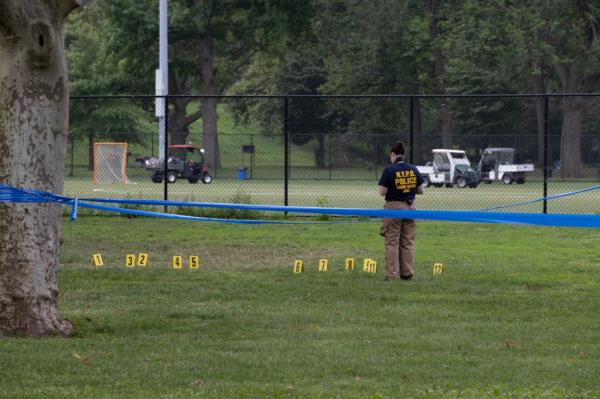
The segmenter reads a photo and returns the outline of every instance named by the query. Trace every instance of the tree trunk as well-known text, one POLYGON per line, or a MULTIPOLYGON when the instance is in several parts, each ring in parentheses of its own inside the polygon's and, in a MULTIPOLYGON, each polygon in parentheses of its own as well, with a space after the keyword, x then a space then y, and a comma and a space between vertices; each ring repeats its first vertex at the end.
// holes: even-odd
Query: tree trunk
POLYGON ((351 164, 348 158, 347 148, 348 144, 347 138, 345 134, 336 134, 331 138, 333 139, 332 158, 332 167, 349 167, 351 164))
MULTIPOLYGON (((208 162, 209 166, 216 169, 220 166, 217 118, 217 102, 215 98, 210 97, 206 97, 201 100, 201 108, 203 124, 203 146, 205 150, 205 158, 208 162)), ((212 45, 212 40, 210 36, 206 35, 199 39, 200 64, 202 84, 201 94, 211 96, 215 94, 213 72, 213 65, 214 57, 212 45)))
MULTIPOLYGON (((68 83, 64 49, 64 21, 69 12, 81 4, 82 0, 55 0, 50 7, 47 0, 3 0, 0 18, 0 119, 0 182, 11 186, 61 193, 63 188, 65 154, 68 129, 68 83)), ((57 310, 58 288, 57 282, 58 254, 60 235, 60 206, 55 204, 19 204, 9 203, 0 206, 0 334, 40 336, 57 334, 68 335, 72 330, 72 323, 59 318, 57 310)))
POLYGON ((563 119, 561 131, 561 161, 560 170, 561 178, 572 177, 582 177, 583 173, 581 147, 581 139, 583 112, 583 99, 579 96, 572 97, 563 97, 563 119))
MULTIPOLYGON (((545 114, 544 97, 534 97, 537 121, 537 136, 538 150, 537 163, 538 167, 543 167, 544 163, 544 138, 545 134, 544 123, 545 114)), ((545 86, 544 77, 540 74, 534 74, 532 78, 534 93, 539 94, 545 93, 545 86)))
POLYGON ((442 137, 442 144, 443 148, 452 148, 453 137, 452 136, 452 120, 450 111, 448 105, 448 99, 444 97, 447 93, 444 79, 445 77, 445 69, 443 52, 439 43, 438 21, 437 12, 440 6, 441 0, 428 0, 429 18, 429 32, 430 38, 433 44, 433 49, 432 49, 434 61, 435 83, 435 93, 441 96, 436 98, 438 106, 440 125, 442 137))
MULTIPOLYGON (((560 79, 563 93, 585 93, 595 86, 600 76, 598 72, 594 73, 589 68, 596 60, 594 50, 597 46, 597 32, 600 27, 600 23, 595 19, 591 18, 591 1, 579 0, 576 5, 579 12, 581 32, 584 41, 577 51, 571 54, 568 66, 560 62, 555 62, 554 67, 560 79)), ((581 148, 583 110, 583 98, 579 96, 571 96, 562 98, 563 118, 561 132, 561 178, 573 177, 577 178, 583 176, 583 170, 581 148)), ((578 32, 573 32, 575 38, 578 32)))
MULTIPOLYGON (((201 112, 197 111, 189 115, 187 108, 191 101, 191 98, 186 98, 174 97, 169 100, 173 107, 169 110, 168 128, 171 135, 170 142, 171 145, 182 144, 188 144, 189 126, 201 117, 201 112)), ((174 70, 169 73, 169 86, 170 94, 179 95, 189 95, 189 87, 187 77, 180 79, 174 70)))
MULTIPOLYGON (((575 178, 582 177, 583 173, 581 150, 581 140, 583 113, 583 98, 580 96, 567 96, 562 98, 562 117, 560 157, 560 170, 561 178, 575 178)), ((570 66, 565 66, 557 64, 555 67, 561 81, 562 88, 564 93, 580 93, 586 91, 590 80, 586 78, 583 67, 584 63, 581 58, 577 57, 570 66)))
POLYGON ((318 134, 317 137, 317 142, 318 144, 314 154, 315 154, 315 161, 318 168, 325 168, 327 167, 325 157, 326 153, 325 148, 325 137, 327 137, 323 134, 318 134))
POLYGON ((173 105, 172 111, 170 111, 168 120, 170 135, 171 133, 170 145, 187 144, 187 138, 189 134, 186 110, 189 101, 186 99, 175 98, 170 100, 173 105))
POLYGON ((414 110, 413 119, 414 123, 413 130, 414 135, 413 138, 413 152, 414 156, 413 160, 414 164, 419 165, 423 163, 422 133, 421 112, 420 99, 415 97, 414 102, 414 110))
POLYGON ((94 161, 94 133, 90 132, 87 137, 88 137, 88 146, 87 150, 88 154, 88 165, 87 169, 90 171, 93 171, 94 161))
MULTIPOLYGON (((418 165, 422 164, 423 159, 422 148, 422 134, 421 111, 420 97, 414 97, 413 100, 413 141, 412 145, 413 159, 408 161, 414 164, 418 165)), ((415 81, 408 84, 407 89, 409 94, 419 95, 420 85, 415 81)), ((407 113, 410 118, 411 106, 409 101, 407 105, 407 113)), ((408 123, 410 124, 410 119, 408 123)))

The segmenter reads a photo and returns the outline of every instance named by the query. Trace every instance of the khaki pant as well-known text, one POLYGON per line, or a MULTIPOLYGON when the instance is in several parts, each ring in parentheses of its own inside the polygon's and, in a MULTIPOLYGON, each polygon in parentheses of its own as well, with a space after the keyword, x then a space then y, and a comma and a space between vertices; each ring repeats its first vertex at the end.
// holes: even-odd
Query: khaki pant
MULTIPOLYGON (((400 276, 409 278, 413 275, 414 255, 414 243, 416 232, 416 221, 412 219, 385 218, 379 234, 384 235, 385 261, 385 276, 388 278, 396 278, 400 276)), ((416 209, 414 205, 410 205, 406 202, 394 201, 387 201, 383 209, 399 209, 412 210, 416 209)))

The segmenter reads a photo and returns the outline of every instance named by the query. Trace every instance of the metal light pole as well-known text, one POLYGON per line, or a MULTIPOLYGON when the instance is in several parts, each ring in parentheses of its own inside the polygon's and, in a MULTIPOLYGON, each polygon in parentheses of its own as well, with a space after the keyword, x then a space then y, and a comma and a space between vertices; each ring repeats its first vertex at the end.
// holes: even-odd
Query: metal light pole
POLYGON ((156 72, 155 79, 156 98, 155 107, 155 114, 159 120, 159 159, 164 161, 166 151, 164 143, 167 134, 166 117, 165 113, 167 108, 165 104, 166 98, 158 96, 168 96, 168 32, 167 34, 168 21, 167 0, 159 0, 159 68, 156 72))

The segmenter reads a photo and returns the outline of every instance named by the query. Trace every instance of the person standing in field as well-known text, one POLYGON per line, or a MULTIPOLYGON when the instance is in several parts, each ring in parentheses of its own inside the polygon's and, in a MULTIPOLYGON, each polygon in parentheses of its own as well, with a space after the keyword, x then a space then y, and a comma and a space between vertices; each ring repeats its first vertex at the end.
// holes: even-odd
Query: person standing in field
MULTIPOLYGON (((399 142, 392 147, 390 154, 391 165, 385 168, 379 181, 379 194, 385 197, 384 209, 415 210, 415 195, 424 193, 424 180, 416 167, 405 161, 405 148, 403 142, 399 142)), ((384 237, 385 259, 385 281, 397 279, 410 280, 414 273, 414 243, 416 232, 416 223, 415 219, 393 218, 385 218, 379 233, 384 237)))

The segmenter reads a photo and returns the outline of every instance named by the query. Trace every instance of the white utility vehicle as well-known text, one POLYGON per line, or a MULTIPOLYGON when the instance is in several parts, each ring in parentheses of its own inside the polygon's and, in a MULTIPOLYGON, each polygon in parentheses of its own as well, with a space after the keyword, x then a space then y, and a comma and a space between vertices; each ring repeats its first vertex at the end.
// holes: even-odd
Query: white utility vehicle
POLYGON ((476 171, 472 168, 465 151, 461 150, 443 149, 432 149, 433 161, 424 166, 417 166, 417 168, 425 180, 424 186, 432 185, 438 187, 446 186, 451 188, 455 184, 461 188, 469 187, 473 188, 477 187, 479 180, 476 171))
POLYGON ((483 152, 482 157, 478 166, 478 171, 481 181, 488 183, 495 181, 501 181, 508 185, 514 182, 522 185, 525 181, 525 173, 534 171, 534 164, 514 164, 515 152, 515 148, 486 148, 483 152))

